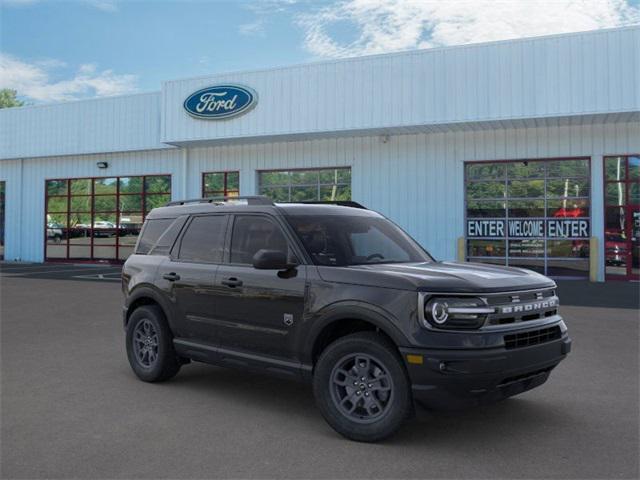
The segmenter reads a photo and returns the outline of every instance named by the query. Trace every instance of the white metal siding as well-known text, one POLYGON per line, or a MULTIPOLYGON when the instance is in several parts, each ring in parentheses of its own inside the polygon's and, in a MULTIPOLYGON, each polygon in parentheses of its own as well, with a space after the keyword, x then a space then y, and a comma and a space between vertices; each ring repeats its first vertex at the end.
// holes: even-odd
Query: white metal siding
POLYGON ((167 82, 162 86, 162 142, 176 143, 226 139, 388 128, 557 117, 640 111, 640 27, 629 28, 428 50, 343 60, 261 71, 234 73, 167 82), (258 91, 259 99, 256 108, 246 115, 223 121, 196 120, 186 114, 181 104, 187 96, 200 88, 224 82, 245 84, 258 91))
POLYGON ((0 110, 0 158, 11 158, 126 151, 162 148, 167 146, 160 143, 160 93, 150 93, 65 103, 6 109, 0 110))
POLYGON ((603 227, 602 196, 602 155, 640 152, 640 123, 605 124, 439 133, 390 136, 387 143, 383 143, 381 137, 361 137, 188 149, 188 195, 200 195, 202 171, 237 170, 241 171, 241 195, 257 193, 256 170, 337 166, 352 166, 353 199, 386 215, 411 233, 438 258, 451 260, 456 257, 456 239, 464 234, 464 195, 463 166, 465 161, 587 156, 593 158, 592 171, 592 234, 602 235, 603 227))
POLYGON ((257 193, 257 170, 314 167, 348 166, 352 168, 353 198, 391 218, 423 243, 437 258, 450 260, 456 257, 456 239, 464 234, 464 200, 463 167, 464 161, 586 156, 592 157, 592 232, 603 241, 602 155, 640 153, 640 122, 624 123, 468 131, 390 136, 386 144, 379 136, 328 139, 151 151, 102 155, 24 159, 21 169, 19 161, 0 161, 0 180, 7 180, 7 224, 6 258, 43 261, 44 181, 48 178, 153 174, 166 173, 172 175, 173 199, 201 196, 201 173, 207 171, 236 170, 241 171, 241 195, 257 193), (96 161, 108 161, 109 169, 105 171, 96 167, 96 161))
POLYGON ((371 135, 380 131, 399 132, 485 128, 518 128, 522 122, 570 123, 637 120, 640 110, 640 26, 619 29, 426 50, 342 60, 260 71, 232 73, 166 82, 161 92, 0 110, 0 159, 24 158, 147 150, 167 147, 164 143, 243 141, 250 139, 261 142, 333 136, 371 135), (182 106, 184 99, 198 88, 221 82, 245 83, 258 91, 258 106, 245 115, 223 121, 198 120, 187 115, 182 106))
POLYGON ((177 150, 157 150, 153 151, 66 157, 52 157, 0 162, 0 180, 6 180, 6 232, 5 259, 10 260, 20 259, 24 261, 43 261, 44 241, 44 221, 45 179, 88 177, 101 177, 150 174, 172 174, 172 195, 176 198, 182 198, 186 195, 182 187, 181 176, 181 153, 177 150), (109 165, 108 169, 98 169, 95 163, 99 161, 106 161, 109 165))
POLYGON ((29 189, 23 188, 22 177, 22 161, 18 160, 0 162, 0 181, 5 181, 5 218, 4 239, 5 243, 4 256, 5 259, 12 259, 16 258, 13 254, 18 250, 22 240, 22 236, 25 231, 22 224, 23 212, 22 213, 23 197, 29 194, 29 189))

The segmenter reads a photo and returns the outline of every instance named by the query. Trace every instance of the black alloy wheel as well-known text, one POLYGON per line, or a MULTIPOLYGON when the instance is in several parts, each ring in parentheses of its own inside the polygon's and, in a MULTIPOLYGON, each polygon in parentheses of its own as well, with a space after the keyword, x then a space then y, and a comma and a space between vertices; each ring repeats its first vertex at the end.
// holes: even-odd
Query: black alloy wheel
POLYGON ((135 309, 131 314, 127 323, 126 345, 128 360, 133 371, 141 380, 149 382, 157 382, 167 380, 177 374, 183 362, 176 354, 173 343, 173 336, 162 311, 157 305, 145 305, 135 309))
POLYGON ((379 441, 392 435, 413 412, 413 402, 407 373, 396 346, 384 335, 371 331, 352 334, 339 338, 324 349, 314 366, 313 388, 317 404, 323 416, 332 428, 342 435, 353 440, 367 442, 379 441))

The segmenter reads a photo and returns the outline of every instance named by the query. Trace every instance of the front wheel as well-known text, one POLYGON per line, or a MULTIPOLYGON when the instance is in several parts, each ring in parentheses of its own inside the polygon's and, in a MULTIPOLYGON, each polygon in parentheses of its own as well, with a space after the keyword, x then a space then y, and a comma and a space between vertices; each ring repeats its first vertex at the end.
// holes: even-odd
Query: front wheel
POLYGON ((372 332, 362 332, 340 338, 326 348, 316 364, 314 376, 314 394, 321 413, 330 426, 347 438, 358 441, 372 442, 381 440, 393 434, 412 413, 412 401, 409 382, 404 367, 395 347, 382 335, 372 332))
POLYGON ((169 379, 176 375, 180 368, 181 364, 173 346, 173 337, 160 308, 153 305, 146 305, 138 308, 132 313, 127 325, 126 343, 128 360, 134 372, 141 380, 149 382, 157 382, 169 379))

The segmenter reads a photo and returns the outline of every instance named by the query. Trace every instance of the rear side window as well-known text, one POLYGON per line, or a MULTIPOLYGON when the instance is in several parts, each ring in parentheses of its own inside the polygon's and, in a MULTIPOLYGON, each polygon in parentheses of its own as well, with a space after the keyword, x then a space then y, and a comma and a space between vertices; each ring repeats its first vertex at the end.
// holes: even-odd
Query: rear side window
POLYGON ((156 243, 161 236, 174 221, 176 219, 170 218, 172 219, 150 219, 146 221, 136 248, 136 254, 148 254, 151 249, 156 243))
POLYGON ((213 263, 220 263, 222 259, 227 220, 227 215, 194 216, 182 238, 178 259, 183 260, 196 262, 213 263))

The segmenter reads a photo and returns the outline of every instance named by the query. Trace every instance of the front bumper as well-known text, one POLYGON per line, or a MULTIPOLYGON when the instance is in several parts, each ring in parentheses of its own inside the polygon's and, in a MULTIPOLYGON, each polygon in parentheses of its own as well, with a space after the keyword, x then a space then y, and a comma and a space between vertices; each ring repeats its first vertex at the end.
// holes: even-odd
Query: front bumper
POLYGON ((503 347, 484 349, 438 349, 400 348, 412 385, 414 399, 430 408, 444 409, 459 408, 493 402, 527 391, 544 383, 555 366, 567 356, 571 349, 571 341, 565 331, 560 338, 546 343, 521 348, 507 349, 503 347))

